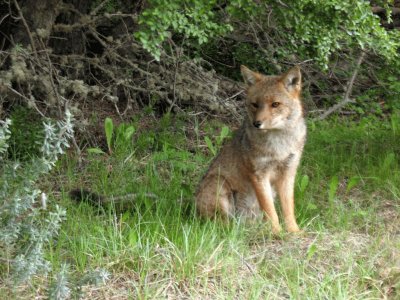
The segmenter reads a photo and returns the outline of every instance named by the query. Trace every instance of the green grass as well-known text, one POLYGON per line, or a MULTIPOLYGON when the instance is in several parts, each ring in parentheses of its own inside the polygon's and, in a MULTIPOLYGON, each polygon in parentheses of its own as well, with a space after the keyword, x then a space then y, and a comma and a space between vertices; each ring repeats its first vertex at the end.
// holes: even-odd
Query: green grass
POLYGON ((78 277, 91 269, 105 268, 112 273, 112 278, 105 286, 85 289, 86 298, 97 299, 115 297, 119 299, 157 299, 161 298, 228 299, 367 299, 395 298, 400 295, 400 258, 399 217, 400 207, 399 134, 397 121, 371 119, 355 122, 339 120, 335 121, 310 123, 307 143, 296 183, 296 216, 305 233, 301 235, 284 234, 279 238, 273 237, 265 224, 245 224, 235 221, 225 224, 215 221, 202 220, 195 215, 193 204, 193 193, 200 178, 212 158, 204 138, 204 134, 218 147, 221 126, 199 128, 198 122, 167 116, 143 130, 137 121, 133 124, 137 130, 132 143, 115 143, 112 155, 89 154, 80 167, 75 156, 63 157, 55 173, 43 185, 62 190, 61 201, 68 214, 59 237, 49 248, 48 257, 55 267, 55 272, 62 263, 67 262, 74 276, 78 277), (131 209, 121 212, 111 207, 104 209, 95 208, 86 203, 76 203, 67 198, 67 191, 75 187, 85 187, 109 197, 136 192, 137 197, 131 209), (156 199, 146 198, 145 193, 155 193, 156 199))

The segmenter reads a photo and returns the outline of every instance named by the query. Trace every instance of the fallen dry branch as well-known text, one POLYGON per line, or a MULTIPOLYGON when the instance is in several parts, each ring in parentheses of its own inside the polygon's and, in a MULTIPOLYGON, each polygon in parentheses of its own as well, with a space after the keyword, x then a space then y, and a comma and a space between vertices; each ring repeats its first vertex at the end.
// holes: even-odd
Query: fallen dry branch
POLYGON ((164 51, 160 62, 155 61, 143 48, 133 36, 137 23, 137 15, 119 12, 111 14, 100 12, 106 1, 102 1, 97 7, 85 14, 75 6, 59 1, 52 10, 55 14, 52 18, 57 21, 48 28, 30 28, 29 24, 33 23, 19 6, 17 0, 14 0, 15 8, 10 6, 9 15, 15 20, 19 20, 25 29, 29 43, 17 45, 12 43, 0 53, 0 60, 8 62, 0 68, 0 89, 5 92, 1 95, 0 106, 9 105, 15 102, 24 102, 35 109, 43 116, 60 116, 67 106, 73 111, 77 118, 86 118, 85 111, 99 101, 108 102, 114 107, 117 113, 126 115, 135 108, 150 104, 166 111, 182 110, 201 111, 205 110, 221 114, 239 117, 237 97, 240 97, 242 88, 219 76, 203 61, 195 61, 185 56, 180 47, 171 42, 169 52, 164 51), (83 40, 72 40, 78 35, 83 40))
POLYGON ((361 65, 365 57, 365 52, 361 52, 361 53, 356 63, 356 65, 352 74, 352 75, 347 84, 346 90, 342 100, 338 103, 331 107, 319 116, 318 120, 323 120, 327 118, 328 116, 337 111, 346 105, 350 103, 355 102, 354 101, 351 97, 352 92, 354 83, 359 71, 361 65))

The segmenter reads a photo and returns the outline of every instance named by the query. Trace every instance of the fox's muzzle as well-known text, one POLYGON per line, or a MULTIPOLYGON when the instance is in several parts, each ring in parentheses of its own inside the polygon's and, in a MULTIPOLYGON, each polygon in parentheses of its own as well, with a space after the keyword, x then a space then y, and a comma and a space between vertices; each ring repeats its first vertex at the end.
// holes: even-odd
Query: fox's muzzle
POLYGON ((257 129, 261 128, 262 124, 262 122, 260 121, 254 121, 253 123, 254 127, 259 128, 257 129))

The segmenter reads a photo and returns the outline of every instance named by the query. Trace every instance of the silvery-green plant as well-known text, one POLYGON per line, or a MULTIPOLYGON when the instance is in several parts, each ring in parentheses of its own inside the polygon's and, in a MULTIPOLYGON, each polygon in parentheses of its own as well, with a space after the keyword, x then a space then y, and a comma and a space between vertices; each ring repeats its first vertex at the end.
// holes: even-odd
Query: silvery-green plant
POLYGON ((54 283, 51 287, 49 291, 49 299, 54 299, 61 300, 70 298, 71 294, 71 290, 69 286, 68 277, 68 267, 66 264, 62 264, 60 270, 57 275, 56 279, 54 283))
POLYGON ((7 264, 4 269, 11 270, 8 274, 14 283, 21 283, 29 279, 39 272, 46 272, 50 270, 50 263, 44 259, 44 251, 46 246, 52 238, 56 236, 66 213, 64 209, 56 205, 48 212, 47 207, 47 195, 40 190, 37 184, 41 177, 53 168, 58 158, 69 145, 68 141, 73 137, 73 118, 69 111, 66 111, 64 120, 55 122, 50 120, 44 122, 44 129, 45 137, 42 144, 40 157, 33 158, 28 162, 22 164, 17 161, 11 161, 7 156, 8 143, 10 136, 11 120, 0 121, 0 255, 1 264, 7 264))

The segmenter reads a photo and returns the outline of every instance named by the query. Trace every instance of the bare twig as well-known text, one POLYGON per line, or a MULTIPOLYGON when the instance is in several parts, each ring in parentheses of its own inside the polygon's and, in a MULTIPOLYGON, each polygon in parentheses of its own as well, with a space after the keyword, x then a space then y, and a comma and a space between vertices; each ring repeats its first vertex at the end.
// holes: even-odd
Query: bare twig
POLYGON ((102 2, 95 8, 94 7, 93 11, 89 14, 93 16, 94 15, 96 15, 99 10, 103 8, 106 3, 110 1, 109 0, 105 0, 102 2))
POLYGON ((34 40, 31 33, 30 29, 22 13, 22 11, 17 1, 18 0, 14 0, 14 4, 18 12, 19 16, 19 17, 23 23, 24 26, 26 30, 32 47, 33 53, 37 61, 38 59, 38 57, 34 40))
MULTIPOLYGON (((84 35, 90 35, 90 39, 94 39, 101 47, 96 46, 100 50, 94 57, 83 54, 70 53, 56 54, 49 49, 45 41, 31 33, 31 39, 37 48, 32 50, 33 53, 22 53, 24 60, 29 63, 28 70, 33 75, 23 82, 21 87, 9 91, 28 101, 38 103, 35 98, 40 98, 43 92, 54 97, 60 109, 64 106, 69 106, 69 101, 74 101, 75 95, 83 95, 83 105, 86 101, 88 93, 99 99, 109 99, 114 105, 117 112, 121 115, 115 96, 128 98, 127 105, 123 114, 131 107, 133 100, 144 107, 147 98, 151 100, 153 96, 160 101, 167 104, 167 108, 182 111, 182 105, 191 104, 196 100, 196 106, 204 108, 211 108, 220 107, 224 114, 237 114, 237 104, 233 100, 241 93, 241 89, 226 79, 221 79, 213 72, 203 66, 205 61, 198 63, 187 58, 180 47, 171 42, 171 52, 164 52, 162 63, 154 62, 140 44, 132 36, 129 26, 125 22, 129 17, 135 21, 137 16, 127 13, 104 14, 100 13, 108 1, 101 0, 96 8, 87 14, 78 11, 74 6, 61 3, 59 10, 78 15, 77 21, 70 24, 53 24, 52 31, 61 35, 79 30, 84 35), (104 22, 108 22, 108 18, 119 18, 126 32, 108 36, 99 29, 104 22), (35 78, 45 78, 43 84, 36 82, 30 82, 35 78), (83 86, 82 90, 72 90, 76 85, 83 86), (26 84, 34 88, 27 93, 26 84), (88 78, 86 71, 93 78, 88 78), (73 79, 69 76, 73 71, 73 79), (80 75, 85 75, 84 80, 80 75)), ((14 17, 21 22, 22 18, 17 13, 14 17)), ((77 142, 73 141, 75 147, 79 153, 77 142)))
MULTIPOLYGON (((382 13, 387 11, 386 8, 382 7, 375 6, 371 8, 372 12, 375 13, 382 13)), ((390 10, 392 15, 394 16, 395 15, 399 15, 400 13, 400 8, 394 7, 389 7, 389 11, 390 10)))
POLYGON ((10 14, 6 14, 1 18, 0 22, 0 26, 6 18, 10 16, 10 14))
POLYGON ((74 146, 76 151, 77 151, 78 163, 79 166, 83 165, 82 164, 82 151, 79 146, 76 140, 75 135, 73 135, 72 138, 72 142, 74 146))
POLYGON ((28 105, 32 105, 40 115, 44 118, 45 116, 38 108, 36 105, 35 101, 34 101, 30 99, 24 95, 20 93, 16 90, 9 86, 7 88, 12 92, 27 101, 28 105))
POLYGON ((243 92, 244 94, 244 90, 240 90, 240 91, 229 97, 227 97, 227 98, 222 101, 225 102, 234 98, 242 94, 243 92))
MULTIPOLYGON (((173 56, 174 66, 173 85, 173 100, 170 102, 172 102, 168 109, 169 114, 170 113, 175 105, 177 100, 176 93, 176 84, 178 69, 179 69, 180 59, 182 52, 182 45, 179 47, 176 46, 172 39, 169 39, 169 44, 171 48, 171 54, 175 52, 172 50, 172 46, 174 46, 176 50, 176 56, 173 56)), ((182 42, 182 44, 184 43, 185 39, 182 42)))
MULTIPOLYGON (((53 72, 56 77, 57 75, 57 73, 53 67, 53 65, 49 55, 48 51, 45 51, 47 63, 48 65, 48 73, 53 93, 56 97, 57 98, 59 114, 60 118, 63 115, 61 107, 63 101, 62 100, 57 90, 53 77, 53 72)), ((39 40, 41 43, 44 50, 45 48, 45 46, 42 40, 40 39, 39 40)))
POLYGON ((138 67, 138 66, 128 59, 123 57, 116 52, 111 49, 108 45, 99 35, 97 31, 93 27, 89 26, 89 30, 90 32, 97 41, 106 49, 107 49, 109 55, 113 57, 115 59, 119 60, 128 65, 143 75, 152 76, 152 74, 138 67))
POLYGON ((366 54, 363 50, 356 63, 356 65, 352 75, 349 81, 348 82, 344 96, 341 102, 338 103, 333 106, 327 110, 321 115, 319 116, 318 120, 323 120, 336 111, 340 109, 349 103, 355 102, 354 101, 354 100, 350 98, 355 80, 358 74, 358 72, 366 54))

